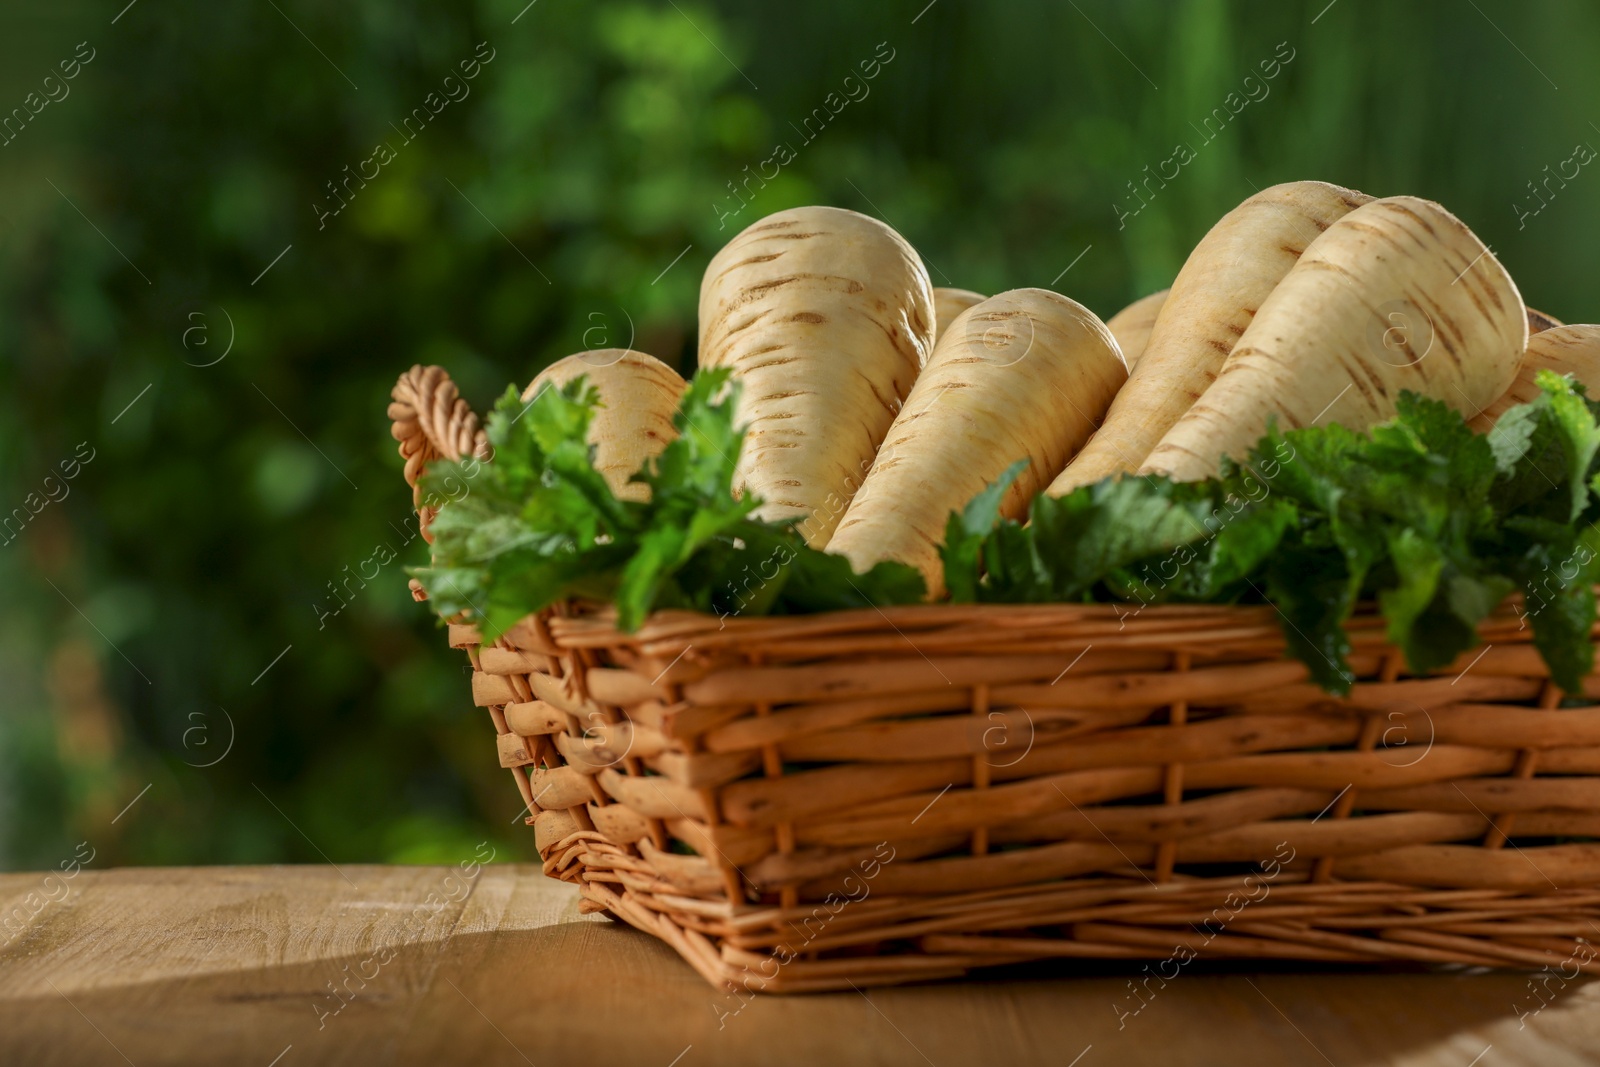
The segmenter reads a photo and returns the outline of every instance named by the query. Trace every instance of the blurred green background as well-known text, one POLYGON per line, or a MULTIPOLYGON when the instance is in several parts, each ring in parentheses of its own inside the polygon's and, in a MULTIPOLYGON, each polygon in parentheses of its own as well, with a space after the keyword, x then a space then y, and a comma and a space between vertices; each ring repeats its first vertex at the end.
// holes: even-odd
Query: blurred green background
POLYGON ((0 521, 0 583, 0 867, 54 866, 90 840, 96 864, 455 860, 488 838, 504 857, 537 858, 483 712, 471 705, 463 659, 408 594, 402 566, 423 561, 418 541, 340 607, 329 590, 403 537, 409 502, 383 410, 395 376, 415 362, 446 365, 478 408, 564 353, 627 344, 691 368, 699 274, 722 242, 764 213, 807 202, 840 205, 885 218, 922 250, 936 284, 984 289, 1051 286, 1105 314, 1165 284, 1214 219, 1262 186, 1302 177, 1438 199, 1472 225, 1512 270, 1529 303, 1570 322, 1600 319, 1600 173, 1549 182, 1580 144, 1600 145, 1600 10, 1565 0, 1299 3, 1011 2, 740 4, 482 0, 459 4, 266 2, 232 5, 110 2, 6 6, 0 22, 0 404, 0 521), (1184 144, 1195 156, 1170 182, 1141 184, 1184 144))

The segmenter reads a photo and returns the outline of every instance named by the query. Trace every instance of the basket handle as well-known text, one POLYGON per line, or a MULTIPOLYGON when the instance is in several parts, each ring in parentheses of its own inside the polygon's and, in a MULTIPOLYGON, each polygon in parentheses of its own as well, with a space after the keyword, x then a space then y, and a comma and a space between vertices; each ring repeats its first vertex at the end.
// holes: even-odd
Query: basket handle
MULTIPOLYGON (((400 376, 393 389, 387 413, 392 421, 391 432, 404 463, 404 477, 413 490, 413 502, 419 517, 419 529, 426 542, 433 543, 430 527, 438 508, 425 506, 419 483, 429 464, 438 458, 457 461, 469 455, 488 461, 493 453, 479 419, 442 367, 416 365, 400 376)), ((426 599, 419 583, 413 579, 410 584, 415 599, 426 599)))

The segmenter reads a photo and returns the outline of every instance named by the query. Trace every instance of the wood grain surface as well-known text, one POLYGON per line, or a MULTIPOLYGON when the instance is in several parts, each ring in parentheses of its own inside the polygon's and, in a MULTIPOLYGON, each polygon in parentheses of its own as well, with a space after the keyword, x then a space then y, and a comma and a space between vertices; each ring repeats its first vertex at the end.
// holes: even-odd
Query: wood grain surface
POLYGON ((578 912, 576 891, 528 866, 493 865, 469 880, 449 867, 315 867, 85 870, 64 884, 30 872, 0 875, 0 914, 13 916, 0 951, 0 1064, 40 1067, 68 1064, 230 1064, 289 1067, 313 1064, 636 1065, 643 1067, 774 1064, 967 1065, 1319 1064, 1478 1067, 1600 1062, 1600 980, 1452 970, 1188 965, 1167 982, 1150 978, 1140 999, 1130 985, 1145 975, 1134 965, 1082 960, 997 972, 973 980, 878 990, 742 1000, 713 990, 666 946, 627 927, 578 912))

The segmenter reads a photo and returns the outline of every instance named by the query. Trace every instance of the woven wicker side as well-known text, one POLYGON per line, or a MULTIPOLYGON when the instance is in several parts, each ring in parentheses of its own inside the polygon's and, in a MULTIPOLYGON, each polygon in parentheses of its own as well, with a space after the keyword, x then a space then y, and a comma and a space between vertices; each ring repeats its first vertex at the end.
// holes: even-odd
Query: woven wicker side
POLYGON ((1179 945, 1198 955, 1355 961, 1397 960, 1531 967, 1564 960, 1595 970, 1576 937, 1600 916, 1600 760, 1600 709, 1553 706, 1545 666, 1516 631, 1510 609, 1485 625, 1496 644, 1433 677, 1410 677, 1377 629, 1356 627, 1358 685, 1339 700, 1306 683, 1304 667, 1286 659, 1273 621, 1241 608, 1226 626, 1196 627, 1200 613, 1146 612, 1114 640, 1097 609, 932 609, 910 638, 902 615, 871 632, 857 619, 699 621, 678 615, 665 628, 601 639, 607 612, 585 608, 551 623, 551 639, 595 654, 594 680, 662 744, 639 788, 614 775, 599 779, 615 803, 649 812, 676 805, 683 816, 667 828, 724 879, 658 872, 654 891, 639 877, 605 892, 635 898, 655 929, 668 919, 719 949, 714 968, 699 941, 676 941, 713 980, 778 992, 900 981, 998 962, 1056 956, 1158 958, 1179 945), (976 655, 970 637, 1003 632, 1005 644, 976 655), (1490 846, 1497 826, 1522 836, 1513 851, 1490 846), (701 658, 699 640, 720 640, 701 658))

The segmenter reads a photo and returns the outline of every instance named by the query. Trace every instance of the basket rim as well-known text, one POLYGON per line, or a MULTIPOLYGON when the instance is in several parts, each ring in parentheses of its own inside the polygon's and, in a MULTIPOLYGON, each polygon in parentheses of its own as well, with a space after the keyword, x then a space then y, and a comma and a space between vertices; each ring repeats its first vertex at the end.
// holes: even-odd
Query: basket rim
MULTIPOLYGON (((1272 604, 1164 604, 1143 606, 1136 603, 922 604, 851 609, 800 615, 738 616, 669 608, 652 612, 635 632, 622 631, 617 625, 618 613, 610 603, 589 599, 573 599, 554 606, 543 618, 551 636, 564 646, 649 647, 655 651, 692 644, 704 648, 787 639, 839 638, 854 633, 880 631, 885 624, 902 633, 956 629, 966 625, 1006 629, 1022 636, 1031 631, 1061 628, 1118 639, 1176 638, 1188 633, 1212 645, 1225 632, 1233 640, 1281 640, 1280 610, 1272 604)), ((1354 644, 1387 643, 1386 623, 1374 600, 1358 602, 1345 626, 1354 644)), ((1520 610, 1523 597, 1513 592, 1479 623, 1480 637, 1527 629, 1520 610)))

